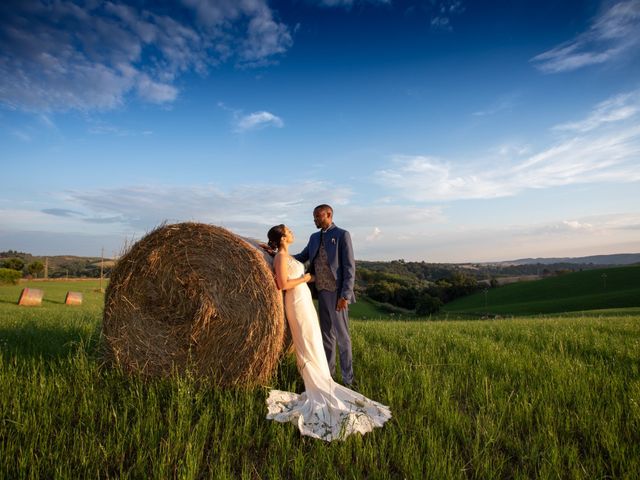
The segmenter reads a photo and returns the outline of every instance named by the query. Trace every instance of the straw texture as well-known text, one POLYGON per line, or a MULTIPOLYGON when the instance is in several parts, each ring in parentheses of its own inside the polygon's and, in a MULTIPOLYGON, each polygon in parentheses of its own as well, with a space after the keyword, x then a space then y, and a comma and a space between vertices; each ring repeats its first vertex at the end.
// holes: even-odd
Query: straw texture
POLYGON ((241 238, 221 227, 196 223, 181 223, 159 227, 137 242, 118 262, 112 273, 105 299, 103 330, 113 360, 126 370, 152 375, 167 376, 173 371, 182 372, 188 367, 201 376, 206 376, 223 386, 249 386, 266 383, 271 376, 283 351, 285 325, 281 293, 277 290, 271 269, 260 252, 241 238))

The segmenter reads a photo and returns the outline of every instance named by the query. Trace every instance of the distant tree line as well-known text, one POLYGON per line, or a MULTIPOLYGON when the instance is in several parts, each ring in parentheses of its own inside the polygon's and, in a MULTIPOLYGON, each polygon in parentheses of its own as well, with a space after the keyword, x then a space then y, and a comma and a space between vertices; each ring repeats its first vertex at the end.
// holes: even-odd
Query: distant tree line
POLYGON ((565 263, 512 265, 492 264, 444 264, 421 262, 408 262, 401 259, 386 262, 358 261, 356 271, 356 292, 382 305, 395 307, 422 315, 436 313, 444 304, 487 288, 497 288, 500 277, 541 276, 559 275, 569 272, 602 267, 602 265, 565 263))
MULTIPOLYGON (((47 273, 48 278, 99 278, 101 269, 100 264, 100 259, 91 257, 74 257, 54 256, 48 258, 47 273)), ((45 261, 44 257, 36 257, 27 253, 10 250, 8 251, 0 252, 0 269, 9 270, 19 273, 18 279, 23 277, 42 278, 45 272, 45 261)), ((111 272, 111 267, 105 266, 103 269, 103 275, 108 278, 111 272)), ((9 283, 7 280, 1 280, 4 276, 14 278, 15 274, 5 272, 3 276, 0 276, 0 280, 9 283)))
POLYGON ((41 277, 44 271, 44 265, 41 261, 36 260, 27 264, 25 261, 18 257, 10 257, 0 261, 0 270, 4 270, 0 274, 0 280, 4 283, 17 283, 17 280, 28 274, 29 275, 35 278, 41 277))

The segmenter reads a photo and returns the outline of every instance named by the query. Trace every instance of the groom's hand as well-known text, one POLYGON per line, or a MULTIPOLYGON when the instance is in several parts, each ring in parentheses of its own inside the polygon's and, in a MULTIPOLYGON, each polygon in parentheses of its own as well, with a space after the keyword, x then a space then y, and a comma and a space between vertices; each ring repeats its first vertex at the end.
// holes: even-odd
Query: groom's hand
POLYGON ((343 298, 339 298, 337 303, 336 310, 336 311, 340 311, 348 309, 348 302, 347 300, 343 298))

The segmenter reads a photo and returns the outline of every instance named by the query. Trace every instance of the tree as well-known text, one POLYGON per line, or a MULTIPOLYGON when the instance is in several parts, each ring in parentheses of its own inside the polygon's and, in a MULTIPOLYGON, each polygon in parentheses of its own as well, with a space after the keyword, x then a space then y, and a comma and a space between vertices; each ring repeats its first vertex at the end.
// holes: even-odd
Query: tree
POLYGON ((428 315, 433 314, 438 312, 443 305, 442 301, 438 297, 433 297, 427 293, 423 293, 417 301, 416 314, 421 315, 428 315))
POLYGON ((407 287, 400 287, 394 291, 391 303, 397 306, 407 309, 412 310, 416 308, 416 304, 418 293, 415 288, 407 287))
POLYGON ((35 261, 31 263, 30 263, 28 267, 28 272, 32 275, 33 275, 37 278, 39 274, 43 272, 44 270, 44 264, 40 261, 35 261))
POLYGON ((8 283, 9 284, 17 284, 22 275, 21 272, 11 269, 4 268, 0 268, 0 284, 8 283))
POLYGON ((372 284, 367 287, 366 292, 367 296, 368 296, 374 300, 385 303, 388 303, 392 300, 394 292, 397 288, 397 284, 392 284, 388 282, 383 281, 381 282, 372 284))
POLYGON ((1 264, 0 265, 2 268, 6 268, 18 271, 22 271, 24 267, 25 263, 21 258, 13 257, 15 258, 10 258, 3 260, 1 264))

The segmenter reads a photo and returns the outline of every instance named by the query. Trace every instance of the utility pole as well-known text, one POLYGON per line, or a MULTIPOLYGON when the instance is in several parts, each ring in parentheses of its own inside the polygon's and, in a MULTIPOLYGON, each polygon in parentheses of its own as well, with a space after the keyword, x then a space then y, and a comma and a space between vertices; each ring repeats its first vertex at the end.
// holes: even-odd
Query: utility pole
POLYGON ((48 257, 45 257, 44 274, 44 279, 48 279, 48 257))

